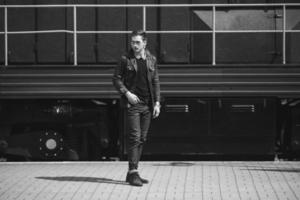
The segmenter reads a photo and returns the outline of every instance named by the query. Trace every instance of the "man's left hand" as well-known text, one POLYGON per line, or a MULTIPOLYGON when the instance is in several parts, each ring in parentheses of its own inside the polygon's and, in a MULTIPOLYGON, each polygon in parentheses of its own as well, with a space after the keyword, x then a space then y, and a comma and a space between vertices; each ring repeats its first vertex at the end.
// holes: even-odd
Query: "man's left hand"
POLYGON ((153 111, 153 118, 157 118, 159 116, 160 112, 160 105, 155 105, 153 111))

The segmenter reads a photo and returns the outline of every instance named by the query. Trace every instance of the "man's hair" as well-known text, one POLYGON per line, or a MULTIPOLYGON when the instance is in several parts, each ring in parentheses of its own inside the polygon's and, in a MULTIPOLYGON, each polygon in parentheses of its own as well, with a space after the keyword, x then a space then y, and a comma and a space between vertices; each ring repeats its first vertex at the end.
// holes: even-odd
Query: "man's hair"
POLYGON ((142 30, 134 30, 136 31, 132 31, 131 36, 131 37, 138 36, 142 36, 143 40, 147 40, 146 32, 142 30))

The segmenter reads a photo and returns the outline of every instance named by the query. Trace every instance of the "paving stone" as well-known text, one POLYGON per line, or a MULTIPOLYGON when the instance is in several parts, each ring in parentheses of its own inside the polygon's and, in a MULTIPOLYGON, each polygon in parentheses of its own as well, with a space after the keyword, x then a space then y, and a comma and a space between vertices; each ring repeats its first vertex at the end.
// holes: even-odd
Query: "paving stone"
POLYGON ((0 200, 11 200, 15 199, 24 200, 103 200, 132 200, 136 199, 159 200, 217 200, 221 199, 240 200, 256 200, 260 199, 281 200, 295 200, 300 199, 300 162, 288 162, 284 161, 276 162, 180 162, 142 162, 140 166, 140 173, 142 177, 149 179, 149 184, 144 184, 143 187, 133 187, 124 181, 127 171, 127 162, 34 162, 16 163, 12 162, 0 163, 0 200))

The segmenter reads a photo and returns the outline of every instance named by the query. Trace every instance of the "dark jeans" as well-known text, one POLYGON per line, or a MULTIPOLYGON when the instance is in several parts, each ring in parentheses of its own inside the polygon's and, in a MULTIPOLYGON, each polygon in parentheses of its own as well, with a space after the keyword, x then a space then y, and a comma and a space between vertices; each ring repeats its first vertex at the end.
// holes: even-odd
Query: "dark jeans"
POLYGON ((127 150, 128 154, 129 170, 133 170, 138 168, 138 164, 141 157, 143 146, 146 140, 148 131, 150 125, 151 119, 151 113, 148 105, 143 103, 139 103, 135 105, 131 105, 127 110, 126 114, 127 122, 127 150))

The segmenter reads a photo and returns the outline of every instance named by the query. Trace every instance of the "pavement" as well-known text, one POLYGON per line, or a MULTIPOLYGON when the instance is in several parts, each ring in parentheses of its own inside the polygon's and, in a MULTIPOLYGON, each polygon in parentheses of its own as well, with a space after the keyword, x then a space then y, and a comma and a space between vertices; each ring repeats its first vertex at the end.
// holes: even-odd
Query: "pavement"
POLYGON ((141 176, 150 180, 150 184, 145 184, 141 187, 136 187, 128 185, 125 181, 127 169, 127 162, 114 161, 116 162, 0 162, 0 200, 89 200, 140 200, 144 199, 155 200, 242 200, 296 200, 300 199, 300 162, 296 161, 235 162, 204 162, 200 161, 142 162, 140 164, 140 172, 141 176))

